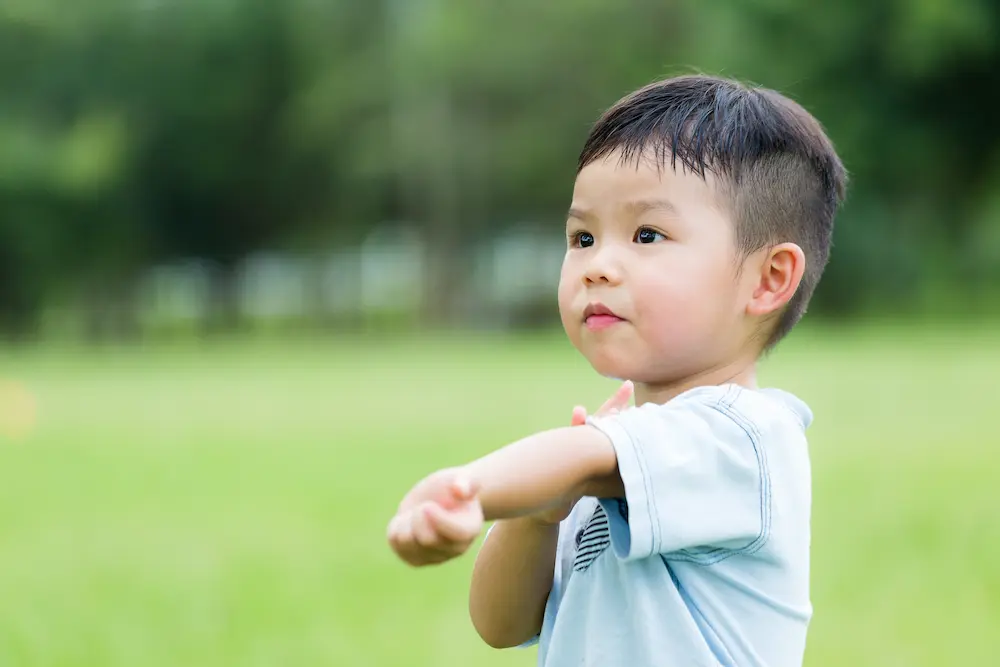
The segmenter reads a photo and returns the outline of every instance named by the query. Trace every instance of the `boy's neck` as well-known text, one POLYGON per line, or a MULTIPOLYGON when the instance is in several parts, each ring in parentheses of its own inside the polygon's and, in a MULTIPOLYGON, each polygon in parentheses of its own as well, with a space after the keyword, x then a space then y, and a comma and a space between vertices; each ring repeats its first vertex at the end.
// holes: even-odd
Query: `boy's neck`
POLYGON ((736 384, 753 389, 757 387, 756 368, 756 361, 741 359, 727 365, 710 369, 700 373, 663 383, 648 384, 636 382, 634 393, 636 406, 648 403, 662 404, 689 390, 702 386, 715 386, 725 384, 736 384))

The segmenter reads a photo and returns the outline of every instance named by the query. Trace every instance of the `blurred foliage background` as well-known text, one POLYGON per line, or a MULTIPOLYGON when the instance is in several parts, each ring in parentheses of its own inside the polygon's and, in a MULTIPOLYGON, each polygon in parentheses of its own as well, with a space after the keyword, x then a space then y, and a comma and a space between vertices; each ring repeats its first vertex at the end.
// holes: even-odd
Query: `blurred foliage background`
POLYGON ((577 151, 599 112, 633 88, 670 74, 695 71, 732 76, 776 88, 800 101, 826 125, 853 177, 849 201, 839 221, 832 263, 812 309, 815 315, 978 314, 1000 311, 1000 137, 991 107, 1000 81, 1000 5, 986 0, 797 3, 784 0, 723 1, 579 0, 468 2, 449 0, 86 0, 5 0, 0 12, 0 273, 0 328, 21 337, 55 331, 101 339, 127 338, 173 330, 218 331, 268 324, 335 328, 433 324, 514 327, 554 323, 551 288, 561 254, 563 213, 571 190, 577 151))
POLYGON ((797 393, 814 409, 813 618, 806 663, 811 667, 989 665, 1000 652, 1000 528, 995 509, 1000 462, 994 400, 1000 357, 1000 142, 995 109, 1000 76, 1000 3, 984 0, 847 0, 807 3, 788 0, 504 0, 3 0, 0 4, 0 359, 0 667, 533 665, 534 651, 491 651, 478 640, 465 613, 470 556, 444 568, 413 572, 394 559, 384 542, 385 525, 408 487, 432 469, 460 463, 531 432, 568 423, 573 405, 598 406, 616 385, 596 376, 559 333, 555 296, 576 157, 592 122, 620 96, 652 80, 693 71, 732 76, 777 89, 800 101, 824 123, 853 177, 830 265, 804 324, 763 365, 761 380, 797 393))

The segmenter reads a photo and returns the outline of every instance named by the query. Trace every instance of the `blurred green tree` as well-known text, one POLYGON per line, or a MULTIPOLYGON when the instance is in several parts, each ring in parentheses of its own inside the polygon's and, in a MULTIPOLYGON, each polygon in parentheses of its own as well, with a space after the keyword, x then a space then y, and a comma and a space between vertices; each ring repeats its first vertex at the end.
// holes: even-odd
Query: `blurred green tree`
POLYGON ((0 280, 0 329, 28 334, 51 304, 86 303, 93 335, 122 335, 135 330, 136 280, 151 263, 195 256, 214 265, 215 326, 238 325, 234 271, 250 253, 279 247, 301 252, 352 248, 382 221, 399 220, 421 228, 427 251, 427 315, 436 322, 459 319, 475 257, 469 249, 517 223, 559 228, 572 183, 576 155, 590 123, 619 96, 653 79, 695 69, 743 78, 790 93, 823 120, 852 173, 852 189, 837 231, 833 261, 815 302, 815 311, 841 316, 873 309, 997 307, 1000 137, 992 117, 992 92, 1000 82, 1000 5, 982 0, 868 3, 857 0, 809 5, 782 0, 716 3, 591 0, 485 3, 445 0, 319 1, 219 0, 100 0, 69 5, 51 0, 8 0, 0 15, 0 280))

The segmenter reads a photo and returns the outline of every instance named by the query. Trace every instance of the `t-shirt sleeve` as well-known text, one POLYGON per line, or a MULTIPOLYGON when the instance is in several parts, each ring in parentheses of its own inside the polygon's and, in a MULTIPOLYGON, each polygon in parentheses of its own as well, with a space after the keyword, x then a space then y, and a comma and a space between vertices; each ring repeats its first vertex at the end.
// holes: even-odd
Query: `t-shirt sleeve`
POLYGON ((645 558, 657 554, 671 554, 696 560, 715 560, 737 552, 751 552, 766 542, 769 522, 769 483, 766 461, 753 425, 718 393, 706 393, 703 397, 662 405, 649 404, 607 417, 593 417, 587 421, 606 435, 614 446, 625 491, 625 504, 615 499, 601 499, 611 520, 611 542, 618 557, 628 560, 645 558))

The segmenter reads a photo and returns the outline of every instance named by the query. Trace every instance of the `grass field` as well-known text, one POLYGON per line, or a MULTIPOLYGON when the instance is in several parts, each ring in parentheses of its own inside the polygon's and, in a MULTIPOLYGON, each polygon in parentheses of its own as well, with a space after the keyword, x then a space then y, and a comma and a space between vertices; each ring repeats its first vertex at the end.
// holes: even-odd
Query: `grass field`
MULTIPOLYGON (((38 400, 37 426, 26 439, 0 441, 0 667, 532 666, 534 650, 496 652, 480 644, 466 617, 466 586, 473 559, 467 557, 443 568, 413 571, 394 561, 384 542, 385 526, 402 494, 425 472, 470 458, 535 430, 567 422, 573 403, 599 404, 615 384, 596 377, 559 337, 523 339, 450 337, 426 341, 247 342, 194 346, 93 350, 50 347, 0 354, 2 377, 22 382, 38 400)), ((809 666, 993 665, 1000 648, 1000 434, 996 421, 1000 334, 984 326, 972 333, 887 328, 798 333, 764 367, 761 383, 791 389, 810 403, 817 417, 810 432, 815 476, 813 571, 815 616, 806 659, 809 666)))

